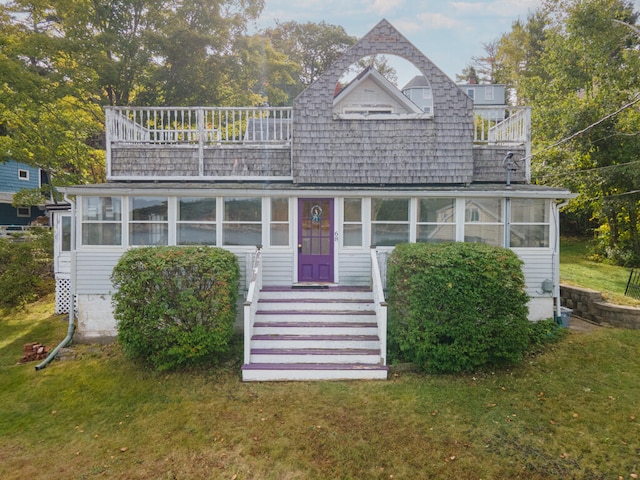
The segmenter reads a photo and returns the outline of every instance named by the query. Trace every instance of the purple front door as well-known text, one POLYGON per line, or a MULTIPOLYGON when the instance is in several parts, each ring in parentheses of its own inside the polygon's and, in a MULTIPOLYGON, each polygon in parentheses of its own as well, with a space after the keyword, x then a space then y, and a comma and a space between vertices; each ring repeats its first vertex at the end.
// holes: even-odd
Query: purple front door
POLYGON ((334 278, 334 245, 333 232, 334 228, 333 209, 333 199, 298 199, 298 282, 333 282, 334 278))

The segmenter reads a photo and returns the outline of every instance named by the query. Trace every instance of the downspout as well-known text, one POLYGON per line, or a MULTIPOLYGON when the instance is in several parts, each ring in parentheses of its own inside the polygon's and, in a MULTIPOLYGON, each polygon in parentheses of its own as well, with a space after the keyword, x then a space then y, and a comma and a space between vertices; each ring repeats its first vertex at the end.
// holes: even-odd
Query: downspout
POLYGON ((75 293, 76 277, 75 266, 76 262, 75 235, 76 231, 75 212, 75 204, 65 194, 64 199, 71 205, 72 219, 71 232, 70 266, 71 264, 70 281, 69 310, 68 319, 68 328, 66 337, 56 346, 42 362, 35 366, 36 371, 43 369, 56 357, 59 351, 71 342, 75 329, 74 315, 75 311, 75 293))
POLYGON ((569 204, 570 200, 566 200, 559 204, 554 204, 555 230, 556 230, 554 252, 553 251, 552 267, 554 270, 553 277, 554 285, 554 294, 556 301, 556 306, 555 319, 556 323, 561 323, 561 308, 560 285, 560 269, 559 265, 560 243, 560 237, 559 210, 569 204))

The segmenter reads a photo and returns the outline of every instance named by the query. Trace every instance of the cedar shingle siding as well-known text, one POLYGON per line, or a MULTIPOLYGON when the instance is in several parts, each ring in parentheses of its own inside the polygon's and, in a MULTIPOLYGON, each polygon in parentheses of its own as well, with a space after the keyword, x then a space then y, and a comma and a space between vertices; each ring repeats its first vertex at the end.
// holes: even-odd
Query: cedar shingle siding
POLYGON ((448 77, 384 19, 313 84, 298 97, 294 104, 294 139, 293 144, 294 182, 306 184, 433 184, 470 183, 473 179, 473 102, 448 77), (434 100, 434 118, 425 120, 334 120, 332 108, 336 83, 351 64, 370 54, 390 54, 402 57, 413 63, 429 80, 432 87, 434 100))

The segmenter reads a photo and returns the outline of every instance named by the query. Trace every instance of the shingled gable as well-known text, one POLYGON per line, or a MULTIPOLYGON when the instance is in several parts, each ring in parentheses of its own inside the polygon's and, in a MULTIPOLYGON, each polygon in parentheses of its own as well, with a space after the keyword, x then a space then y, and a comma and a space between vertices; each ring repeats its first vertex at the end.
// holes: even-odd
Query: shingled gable
POLYGON ((297 97, 294 103, 293 180, 297 184, 354 185, 394 185, 467 184, 473 181, 473 103, 465 93, 387 21, 382 20, 309 87, 297 97), (412 63, 428 80, 433 90, 434 116, 428 119, 387 119, 375 120, 333 119, 333 100, 336 84, 347 69, 361 58, 375 54, 397 55, 412 63))

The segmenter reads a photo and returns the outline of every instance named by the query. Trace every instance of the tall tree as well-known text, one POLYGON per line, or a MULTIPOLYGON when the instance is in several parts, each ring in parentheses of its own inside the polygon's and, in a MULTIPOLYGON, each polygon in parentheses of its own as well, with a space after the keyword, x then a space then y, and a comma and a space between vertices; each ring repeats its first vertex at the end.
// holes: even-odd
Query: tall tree
POLYGON ((637 173, 640 159, 640 97, 640 37, 633 29, 638 17, 631 2, 623 0, 547 0, 541 10, 530 16, 526 24, 516 23, 510 33, 502 37, 499 47, 500 71, 510 84, 518 87, 518 99, 533 106, 534 154, 532 169, 536 181, 569 187, 580 194, 570 207, 571 215, 584 226, 589 218, 596 221, 600 254, 620 263, 630 262, 640 265, 639 204, 640 179, 637 173))
POLYGON ((276 23, 276 27, 265 30, 264 35, 271 39, 272 44, 276 50, 285 54, 300 67, 299 80, 302 90, 312 83, 351 46, 355 44, 356 38, 348 35, 343 27, 324 23, 326 22, 301 24, 293 21, 281 23, 276 23))

